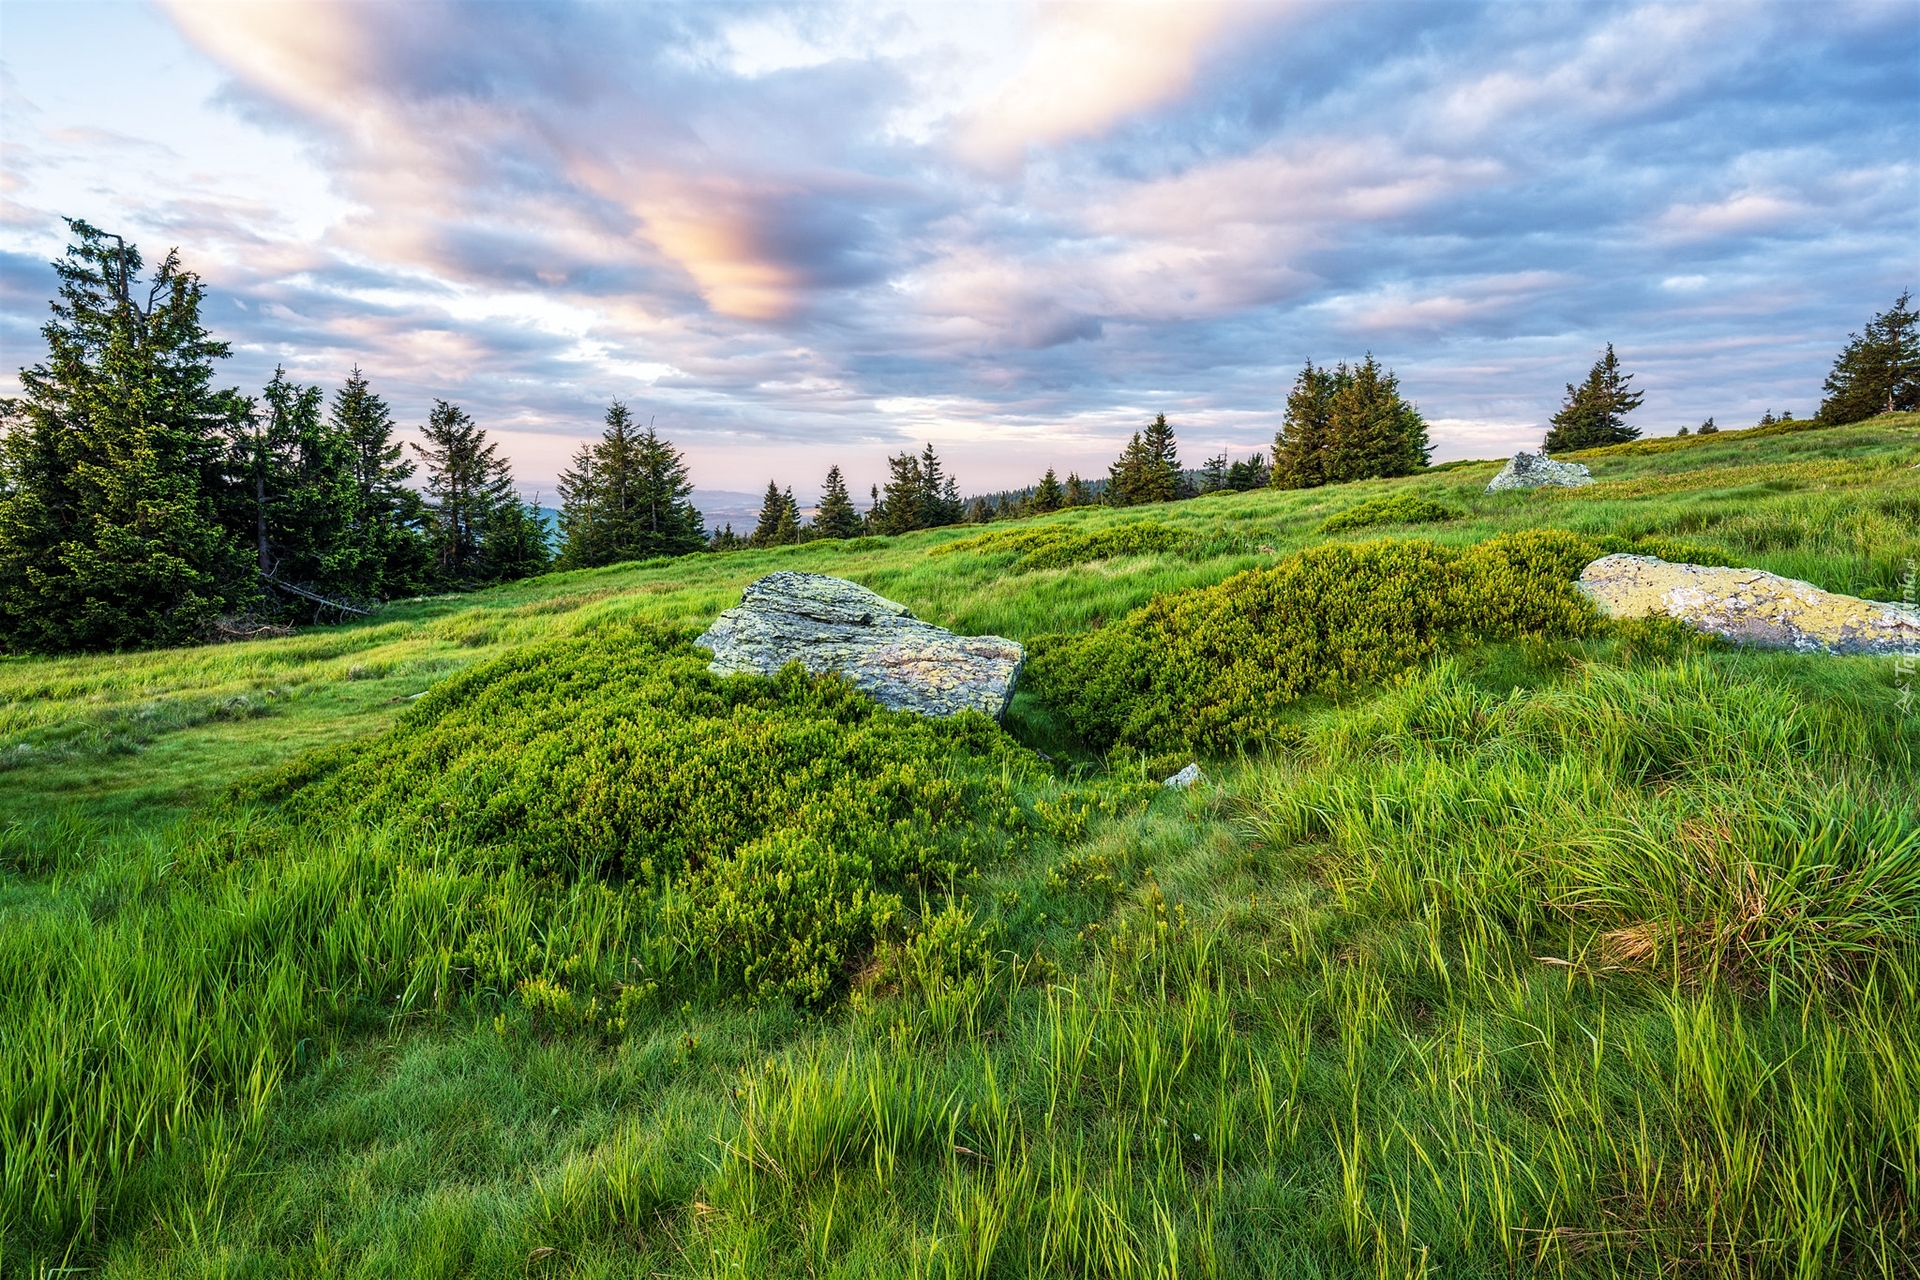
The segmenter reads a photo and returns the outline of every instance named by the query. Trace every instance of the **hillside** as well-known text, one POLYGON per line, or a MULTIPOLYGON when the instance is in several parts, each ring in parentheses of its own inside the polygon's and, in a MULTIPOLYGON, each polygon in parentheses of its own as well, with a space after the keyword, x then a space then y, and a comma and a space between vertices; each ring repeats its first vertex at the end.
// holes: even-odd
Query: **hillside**
POLYGON ((372 621, 220 647, 0 663, 0 1274, 327 1275, 1901 1275, 1920 1267, 1920 754, 1907 674, 1891 660, 1743 652, 1658 625, 1601 623, 1566 586, 1584 559, 1610 549, 1763 568, 1876 600, 1910 599, 1920 547, 1920 413, 1830 429, 1796 425, 1595 449, 1591 488, 1486 495, 1496 463, 1456 463, 1406 479, 1063 513, 1033 521, 620 565, 390 606, 372 621), (1035 656, 1004 727, 880 713, 833 681, 714 679, 688 638, 775 568, 847 576, 954 630, 1019 638, 1035 656), (1173 794, 1156 781, 1197 755, 1210 784, 1173 794), (1223 617, 1259 619, 1220 656, 1223 617), (1227 609, 1257 585, 1286 607, 1227 609), (1315 650, 1356 599, 1359 619, 1315 650))

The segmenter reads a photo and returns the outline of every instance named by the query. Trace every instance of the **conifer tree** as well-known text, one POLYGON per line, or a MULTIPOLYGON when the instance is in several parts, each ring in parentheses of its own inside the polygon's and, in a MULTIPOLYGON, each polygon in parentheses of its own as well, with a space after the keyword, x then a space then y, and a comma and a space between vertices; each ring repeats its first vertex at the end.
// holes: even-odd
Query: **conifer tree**
POLYGON ((1034 492, 1032 500, 1032 510, 1039 515, 1059 510, 1066 502, 1066 495, 1056 476, 1055 472, 1050 466, 1044 474, 1034 492))
POLYGON ((1124 506, 1170 501, 1179 496, 1180 471, 1173 431, 1162 413, 1142 432, 1136 432, 1118 460, 1110 466, 1107 500, 1111 505, 1124 506))
POLYGON ((892 535, 924 527, 922 518, 929 505, 924 496, 926 488, 920 458, 913 453, 905 452, 888 458, 890 476, 883 495, 876 487, 874 505, 869 514, 869 521, 878 533, 892 535))
MULTIPOLYGON (((422 433, 426 443, 413 446, 427 467, 427 491, 431 499, 432 534, 437 579, 447 586, 468 587, 499 579, 489 577, 482 555, 489 525, 499 508, 514 502, 510 466, 497 456, 497 446, 462 408, 437 398, 422 433)), ((504 530, 516 535, 521 533, 516 524, 504 530)))
POLYGON ((562 503, 558 519, 562 545, 558 564, 563 568, 594 567, 608 562, 602 555, 603 542, 596 523, 598 504, 595 451, 591 445, 583 443, 575 453, 570 467, 561 473, 557 486, 562 503))
POLYGON ((1849 334, 1849 342, 1837 358, 1824 384, 1825 395, 1815 417, 1822 422, 1836 424, 1860 421, 1886 411, 1920 409, 1920 313, 1910 308, 1911 290, 1906 290, 1892 308, 1871 318, 1863 335, 1849 334))
POLYGON ((1091 489, 1075 472, 1070 471, 1064 494, 1064 505, 1069 508, 1092 505, 1095 499, 1091 489))
POLYGON ((1626 417, 1640 406, 1645 394, 1629 388, 1633 375, 1622 373, 1611 343, 1595 363, 1582 385, 1568 384, 1562 408, 1554 415, 1542 448, 1549 453, 1572 451, 1631 441, 1639 437, 1641 431, 1627 424, 1626 417))
POLYGON ((794 522, 790 494, 783 494, 775 481, 770 480, 764 496, 755 531, 749 538, 750 546, 761 547, 779 545, 792 540, 794 522))
POLYGON ((1427 465, 1431 452, 1424 420, 1399 394, 1397 378, 1370 355, 1338 379, 1329 400, 1321 469, 1327 483, 1407 475, 1427 465))
POLYGON ((1199 492, 1203 494, 1219 491, 1227 488, 1228 458, 1224 452, 1220 455, 1208 458, 1201 471, 1199 492))
POLYGON ((509 582, 542 573, 551 566, 553 559, 549 530, 540 509, 538 494, 532 503, 523 504, 510 491, 504 500, 489 510, 482 527, 480 549, 480 580, 489 583, 509 582))
POLYGON ((782 507, 772 541, 777 545, 788 545, 800 541, 800 511, 790 487, 782 491, 782 507))
POLYGON ((691 483, 682 455, 649 424, 644 431, 637 429, 629 409, 616 399, 606 412, 601 440, 581 448, 560 480, 562 549, 560 562, 567 567, 590 567, 657 556, 686 554, 706 547, 704 519, 691 502, 691 483))
POLYGON ((1233 463, 1228 469, 1225 484, 1226 489, 1236 492, 1243 492, 1266 487, 1269 482, 1271 469, 1264 454, 1256 453, 1245 460, 1233 463))
POLYGON ((929 441, 919 456, 915 496, 917 510, 915 528, 936 528, 958 523, 964 518, 965 508, 954 477, 945 474, 936 452, 929 441))
POLYGON ((236 437, 236 466, 249 493, 256 565, 280 616, 293 619, 315 611, 311 594, 351 604, 379 595, 381 571, 375 550, 360 534, 360 493, 355 471, 355 447, 346 433, 321 417, 321 388, 293 383, 278 366, 248 427, 236 437))
POLYGON ((1269 483, 1273 488, 1292 489, 1317 487, 1327 482, 1324 466, 1334 395, 1352 376, 1344 362, 1336 369, 1317 367, 1308 359, 1289 392, 1282 428, 1276 435, 1269 483))
POLYGON ((364 594, 386 598, 418 592, 423 586, 432 551, 421 529, 427 517, 421 497, 407 484, 416 466, 403 458, 403 446, 393 438, 394 427, 389 409, 356 365, 334 396, 329 413, 330 426, 347 441, 356 492, 353 534, 371 571, 364 594))
POLYGON ((0 444, 0 644, 11 650, 100 650, 186 642, 200 637, 216 616, 248 603, 258 590, 247 547, 221 519, 235 505, 224 440, 247 418, 248 401, 236 391, 213 389, 214 363, 230 353, 227 344, 213 340, 201 323, 202 283, 170 252, 143 286, 138 248, 80 220, 68 220, 73 242, 54 267, 60 281, 52 319, 40 330, 48 348, 45 361, 20 371, 23 397, 0 405, 7 428, 0 444))
POLYGON ((821 537, 832 539, 845 539, 857 536, 860 528, 860 516, 853 506, 840 469, 836 464, 831 467, 825 479, 822 498, 812 525, 821 537))
POLYGON ((651 422, 633 443, 632 458, 636 479, 627 543, 619 549, 622 558, 643 558, 662 555, 677 556, 700 550, 705 544, 704 516, 693 506, 690 475, 682 454, 668 441, 659 437, 651 422))

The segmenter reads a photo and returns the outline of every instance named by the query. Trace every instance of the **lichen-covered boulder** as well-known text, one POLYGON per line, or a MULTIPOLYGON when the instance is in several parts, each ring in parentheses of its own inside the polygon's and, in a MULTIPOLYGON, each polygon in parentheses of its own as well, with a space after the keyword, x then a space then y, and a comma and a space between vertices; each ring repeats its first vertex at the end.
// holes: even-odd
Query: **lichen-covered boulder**
POLYGON ((1887 654, 1920 650, 1920 612, 1826 591, 1807 583, 1755 569, 1710 567, 1664 561, 1655 557, 1615 553, 1592 562, 1582 573, 1579 586, 1607 616, 1621 618, 1664 615, 1733 641, 1763 647, 1838 653, 1887 654))
POLYGON ((695 643, 712 651, 711 670, 718 674, 773 674, 793 660, 817 674, 838 673, 890 709, 942 717, 975 708, 999 719, 1010 702, 1025 655, 1021 645, 997 636, 962 636, 916 618, 904 607, 850 581, 818 574, 784 571, 763 577, 745 588, 740 606, 724 611, 695 643))
POLYGON ((1514 456, 1487 486, 1487 493, 1532 489, 1547 486, 1577 487, 1592 484, 1593 480, 1589 469, 1583 464, 1558 462, 1551 459, 1543 452, 1521 451, 1514 456))

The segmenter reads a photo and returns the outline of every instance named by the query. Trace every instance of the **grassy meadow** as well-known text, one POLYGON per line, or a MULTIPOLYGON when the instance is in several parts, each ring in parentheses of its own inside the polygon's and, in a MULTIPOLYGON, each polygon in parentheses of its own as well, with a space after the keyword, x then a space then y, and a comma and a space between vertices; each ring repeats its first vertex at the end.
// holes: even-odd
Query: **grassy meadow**
POLYGON ((1920 724, 1893 659, 1744 652, 1660 624, 1605 624, 1567 586, 1585 558, 1616 549, 1767 569, 1874 599, 1902 600, 1920 552, 1920 414, 1828 429, 1801 424, 1592 450, 1593 487, 1488 496, 1494 463, 1458 463, 1399 480, 1063 513, 1033 521, 624 565, 393 605, 368 622, 205 648, 0 664, 0 1275, 133 1277, 778 1276, 1913 1276, 1920 1264, 1920 724), (751 580, 779 568, 847 576, 953 629, 1023 640, 1033 667, 1003 726, 882 713, 832 680, 713 678, 688 641, 751 580), (1191 757, 1209 780, 1187 793, 1157 783, 1191 757))

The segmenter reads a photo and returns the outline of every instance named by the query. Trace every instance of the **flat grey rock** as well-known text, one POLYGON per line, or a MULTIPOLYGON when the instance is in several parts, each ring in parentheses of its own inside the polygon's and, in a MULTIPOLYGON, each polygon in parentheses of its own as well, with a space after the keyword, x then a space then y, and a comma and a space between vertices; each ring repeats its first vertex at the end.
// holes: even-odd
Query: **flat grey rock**
POLYGON ((773 674, 793 660, 815 674, 838 673, 889 709, 943 717, 973 708, 999 719, 1011 699, 1024 658, 1023 646, 998 636, 963 636, 914 618, 906 608, 853 582, 818 574, 784 571, 766 576, 745 587, 740 606, 724 611, 695 643, 714 653, 710 669, 717 674, 773 674))
POLYGON ((1558 462, 1551 459, 1543 452, 1521 451, 1514 456, 1487 486, 1486 493, 1531 489, 1548 486, 1577 487, 1594 483, 1589 468, 1582 464, 1558 462))
POLYGON ((1716 567, 1667 562, 1655 557, 1615 553, 1591 562, 1583 572, 1577 585, 1609 617, 1667 616, 1737 643, 1807 652, 1890 654, 1920 652, 1920 613, 1902 607, 1829 592, 1810 584, 1756 569, 1716 567))

